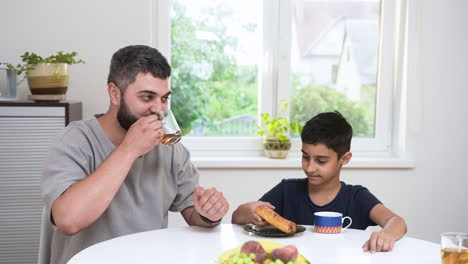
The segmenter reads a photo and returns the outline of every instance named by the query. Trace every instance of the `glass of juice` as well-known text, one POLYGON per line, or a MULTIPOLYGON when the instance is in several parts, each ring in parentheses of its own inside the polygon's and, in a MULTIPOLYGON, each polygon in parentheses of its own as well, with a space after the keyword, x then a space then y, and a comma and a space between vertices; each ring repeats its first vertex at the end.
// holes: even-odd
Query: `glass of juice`
POLYGON ((454 232, 447 232, 442 234, 441 235, 441 252, 442 264, 468 264, 468 233, 454 232))
POLYGON ((157 114, 160 119, 162 119, 164 131, 164 133, 161 137, 161 142, 166 145, 173 145, 177 143, 181 140, 182 134, 177 122, 171 110, 172 109, 168 109, 163 113, 165 114, 157 114))

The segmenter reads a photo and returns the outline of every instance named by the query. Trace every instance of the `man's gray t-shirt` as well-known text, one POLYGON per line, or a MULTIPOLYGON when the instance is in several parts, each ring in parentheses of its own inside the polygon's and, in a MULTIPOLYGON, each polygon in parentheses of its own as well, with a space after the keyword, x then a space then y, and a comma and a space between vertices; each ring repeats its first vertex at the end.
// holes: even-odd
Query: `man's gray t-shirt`
MULTIPOLYGON (((198 171, 191 162, 188 150, 180 143, 173 146, 168 146, 160 144, 151 151, 135 161, 128 175, 108 208, 93 224, 73 236, 69 236, 56 229, 52 235, 51 250, 51 264, 64 264, 74 255, 83 249, 99 242, 116 237, 133 233, 157 229, 166 228, 168 220, 168 211, 178 212, 193 205, 192 194, 198 183, 199 176, 198 171)), ((50 147, 41 184, 43 198, 46 209, 50 214, 52 205, 57 198, 72 185, 83 179, 95 171, 99 166, 112 152, 116 148, 107 136, 96 118, 88 120, 75 122, 71 124, 58 136, 50 147)))

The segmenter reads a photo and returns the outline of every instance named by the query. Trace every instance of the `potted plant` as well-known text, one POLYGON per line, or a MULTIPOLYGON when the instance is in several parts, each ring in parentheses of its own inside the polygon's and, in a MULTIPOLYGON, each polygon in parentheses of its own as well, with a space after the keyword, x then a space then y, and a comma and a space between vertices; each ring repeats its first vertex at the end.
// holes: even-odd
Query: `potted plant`
POLYGON ((263 136, 263 145, 265 154, 267 157, 280 159, 282 158, 286 158, 288 154, 291 147, 290 136, 290 132, 297 134, 301 132, 302 126, 296 121, 291 122, 285 117, 285 113, 287 109, 287 103, 283 100, 281 100, 280 103, 279 113, 277 117, 273 118, 270 114, 265 113, 261 113, 261 125, 258 130, 256 134, 263 136))
POLYGON ((23 63, 16 66, 8 64, 8 68, 10 69, 18 75, 24 73, 24 77, 20 82, 26 78, 32 95, 32 99, 37 100, 41 100, 42 97, 46 100, 56 99, 61 100, 65 99, 65 94, 67 90, 69 77, 68 72, 68 65, 80 63, 84 63, 84 61, 75 59, 77 52, 65 53, 63 51, 59 51, 54 55, 44 58, 34 53, 25 52, 21 57, 23 63))

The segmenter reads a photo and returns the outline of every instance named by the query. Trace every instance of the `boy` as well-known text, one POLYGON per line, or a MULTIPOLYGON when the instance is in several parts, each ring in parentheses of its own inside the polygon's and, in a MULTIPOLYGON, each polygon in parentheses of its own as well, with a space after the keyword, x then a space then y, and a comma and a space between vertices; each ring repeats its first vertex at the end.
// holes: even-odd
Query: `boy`
POLYGON ((265 205, 271 208, 284 217, 299 224, 313 225, 314 213, 320 211, 335 211, 352 218, 351 228, 364 230, 369 226, 378 224, 383 228, 379 231, 372 233, 371 237, 363 246, 363 250, 372 253, 382 251, 391 251, 395 242, 401 238, 406 232, 406 224, 403 218, 397 215, 387 208, 373 195, 366 188, 359 185, 348 185, 340 181, 340 172, 342 165, 347 164, 351 158, 350 145, 352 137, 352 127, 339 112, 329 112, 318 114, 306 123, 301 133, 302 145, 302 167, 307 177, 303 179, 284 179, 272 189, 261 197, 259 201, 252 202, 240 205, 233 213, 232 222, 236 224, 244 224, 251 223, 262 226, 267 224, 261 217, 254 213, 255 208, 261 205, 265 205))

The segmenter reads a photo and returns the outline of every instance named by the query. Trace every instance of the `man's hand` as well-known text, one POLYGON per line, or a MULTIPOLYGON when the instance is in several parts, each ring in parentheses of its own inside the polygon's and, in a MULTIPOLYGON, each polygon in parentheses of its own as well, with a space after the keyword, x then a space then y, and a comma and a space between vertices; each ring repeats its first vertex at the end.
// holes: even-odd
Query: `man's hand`
POLYGON ((194 206, 199 215, 203 216, 207 218, 212 221, 217 221, 225 216, 229 208, 229 204, 223 195, 223 193, 215 189, 216 188, 205 189, 201 187, 197 187, 193 194, 194 206))
POLYGON ((382 230, 381 231, 372 233, 370 238, 363 246, 363 251, 366 252, 370 252, 372 253, 384 251, 390 251, 392 250, 397 239, 392 235, 382 230))
POLYGON ((121 146, 126 148, 136 158, 140 157, 147 153, 160 143, 160 137, 164 132, 162 121, 160 121, 156 115, 149 115, 139 119, 130 127, 123 140, 121 146))

